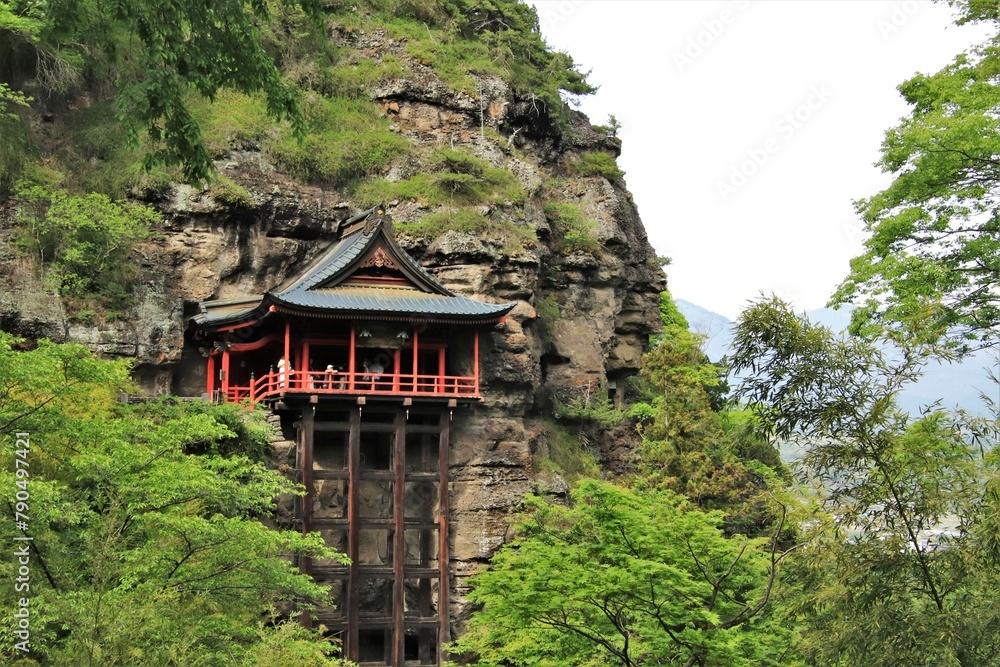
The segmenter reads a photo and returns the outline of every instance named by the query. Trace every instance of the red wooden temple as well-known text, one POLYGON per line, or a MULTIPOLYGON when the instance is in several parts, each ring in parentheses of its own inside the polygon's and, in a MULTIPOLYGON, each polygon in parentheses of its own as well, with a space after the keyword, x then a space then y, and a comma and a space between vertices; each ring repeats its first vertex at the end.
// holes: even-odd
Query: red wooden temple
POLYGON ((321 623, 343 641, 345 657, 362 665, 441 665, 445 659, 443 647, 450 639, 449 592, 448 476, 452 410, 460 404, 480 402, 480 332, 500 321, 515 304, 485 304, 445 289, 396 244, 389 218, 379 206, 341 223, 338 240, 304 271, 262 295, 233 300, 202 302, 193 320, 193 335, 207 352, 207 392, 218 400, 264 402, 296 431, 296 471, 307 492, 296 504, 296 516, 305 532, 320 530, 327 543, 350 556, 351 565, 302 559, 300 568, 330 585, 336 604, 302 616, 305 624, 321 623))
POLYGON ((389 219, 373 209, 344 223, 340 240, 302 273, 263 295, 233 300, 204 301, 194 319, 198 337, 212 341, 207 374, 207 392, 228 401, 264 401, 293 393, 319 395, 388 395, 421 398, 480 398, 479 349, 481 327, 497 323, 514 304, 488 304, 458 295, 439 284, 396 244, 389 219))

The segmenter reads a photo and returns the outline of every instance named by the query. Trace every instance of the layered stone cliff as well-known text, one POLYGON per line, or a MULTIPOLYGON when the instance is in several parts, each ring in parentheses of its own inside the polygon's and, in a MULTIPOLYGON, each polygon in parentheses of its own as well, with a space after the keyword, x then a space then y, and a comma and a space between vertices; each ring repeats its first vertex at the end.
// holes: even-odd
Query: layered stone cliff
MULTIPOLYGON (((524 203, 483 204, 478 212, 486 218, 533 231, 539 242, 517 249, 490 235, 450 230, 434 238, 408 233, 406 225, 438 209, 403 199, 386 202, 401 244, 445 286, 485 301, 519 303, 510 316, 490 333, 482 353, 485 404, 455 413, 452 460, 452 557, 460 601, 464 578, 505 540, 510 510, 523 495, 538 488, 536 457, 543 453, 554 396, 564 400, 604 391, 621 392, 627 378, 637 374, 648 337, 660 329, 658 299, 665 280, 625 182, 571 168, 586 153, 602 152, 618 156, 620 141, 592 128, 584 114, 569 112, 569 125, 559 126, 533 97, 517 97, 501 79, 483 79, 479 97, 451 91, 428 69, 413 63, 410 76, 373 85, 370 95, 393 121, 393 129, 414 145, 414 153, 397 160, 385 174, 389 181, 406 178, 422 167, 419 156, 439 147, 460 149, 514 175, 527 194, 524 203), (596 224, 591 231, 599 249, 586 252, 560 250, 543 206, 553 200, 570 203, 596 224)), ((362 208, 342 191, 301 183, 276 169, 266 153, 249 144, 216 163, 220 173, 246 190, 250 199, 232 204, 206 190, 183 185, 132 194, 160 211, 163 224, 135 251, 145 276, 136 289, 136 305, 115 321, 81 323, 69 317, 62 299, 47 289, 36 267, 15 251, 11 209, 0 227, 0 328, 26 337, 81 341, 104 356, 135 358, 136 378, 146 393, 198 396, 205 388, 189 371, 202 362, 194 345, 185 345, 187 320, 200 300, 264 293, 325 250, 341 222, 362 208)), ((368 54, 392 53, 406 57, 391 40, 377 34, 341 37, 368 54)), ((546 484, 558 487, 559 479, 547 478, 546 484)))

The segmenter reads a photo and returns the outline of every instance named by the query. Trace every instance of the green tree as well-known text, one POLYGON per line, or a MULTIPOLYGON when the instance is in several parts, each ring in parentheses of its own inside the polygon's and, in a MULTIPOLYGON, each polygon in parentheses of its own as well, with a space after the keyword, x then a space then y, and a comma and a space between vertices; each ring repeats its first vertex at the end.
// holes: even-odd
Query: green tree
POLYGON ((20 245, 43 266, 49 265, 57 289, 63 295, 81 297, 96 294, 106 298, 110 307, 124 306, 130 285, 138 273, 137 265, 130 256, 135 244, 148 237, 159 216, 151 208, 127 202, 114 202, 104 195, 94 193, 83 196, 71 195, 63 191, 54 191, 42 186, 32 186, 19 192, 18 225, 20 229, 20 245))
MULTIPOLYGON (((271 513, 276 495, 299 492, 291 482, 238 452, 246 447, 227 446, 228 456, 207 445, 241 436, 224 425, 230 415, 207 410, 161 412, 120 406, 114 398, 130 386, 128 363, 100 361, 81 346, 43 341, 32 351, 17 351, 23 343, 0 332, 0 484, 5 490, 0 538, 12 545, 15 534, 30 534, 30 589, 19 591, 3 586, 0 599, 6 608, 15 609, 17 597, 30 597, 31 640, 28 656, 15 651, 11 623, 0 628, 3 655, 39 665, 125 665, 178 666, 271 664, 266 656, 279 654, 301 667, 338 664, 325 657, 333 647, 316 636, 284 628, 281 621, 271 622, 277 609, 325 599, 328 591, 297 571, 290 558, 296 554, 335 559, 318 535, 270 529, 260 520, 271 513), (25 457, 17 455, 15 434, 31 434, 25 457), (27 515, 27 530, 15 526, 14 511, 27 515), (24 506, 17 506, 12 490, 24 490, 24 506), (284 654, 274 645, 283 636, 284 654)), ((0 577, 12 583, 18 575, 17 559, 0 560, 0 577)))
POLYGON ((319 20, 321 4, 312 0, 266 2, 262 0, 229 0, 159 4, 127 0, 108 6, 88 0, 68 0, 50 3, 37 3, 26 0, 0 0, 0 60, 9 63, 0 74, 0 80, 38 87, 47 93, 60 92, 86 77, 95 77, 115 85, 119 119, 133 140, 144 131, 156 147, 149 155, 150 163, 180 164, 188 180, 204 180, 215 172, 190 105, 192 93, 212 100, 221 88, 263 93, 271 117, 290 119, 300 132, 305 130, 297 99, 260 41, 260 27, 274 12, 297 7, 319 20))
POLYGON ((479 665, 532 665, 543 667, 614 665, 758 666, 779 665, 792 635, 767 616, 768 602, 776 566, 785 557, 773 539, 726 538, 720 529, 721 512, 703 512, 670 491, 630 491, 602 481, 584 480, 573 490, 568 508, 535 497, 527 500, 527 513, 516 526, 517 537, 493 558, 492 568, 475 576, 470 598, 484 607, 470 619, 467 631, 453 644, 453 651, 474 654, 479 665))
POLYGON ((1000 584, 996 543, 998 474, 993 424, 931 406, 916 418, 903 413, 895 404, 899 390, 919 377, 922 367, 939 351, 935 346, 904 335, 877 343, 855 338, 836 338, 829 330, 796 316, 787 305, 774 298, 754 304, 740 316, 735 335, 733 369, 746 375, 737 393, 756 413, 762 432, 803 449, 802 470, 805 480, 823 482, 815 491, 828 515, 817 514, 808 522, 812 535, 807 548, 786 569, 788 618, 801 624, 802 648, 812 664, 844 666, 935 665, 1000 665, 1000 616, 993 601, 1000 584))
POLYGON ((728 512, 727 528, 749 534, 767 532, 772 518, 761 495, 768 487, 766 477, 784 471, 776 450, 768 443, 761 443, 746 426, 749 417, 727 408, 725 398, 728 388, 722 377, 725 369, 710 362, 701 349, 701 339, 688 330, 688 323, 667 292, 662 292, 659 308, 665 332, 653 340, 653 347, 644 357, 638 388, 639 400, 630 407, 629 414, 637 420, 642 439, 637 470, 644 483, 670 489, 707 509, 723 509, 728 512))
MULTIPOLYGON (((864 253, 851 262, 851 273, 832 298, 832 304, 858 304, 852 313, 853 331, 873 335, 917 318, 936 336, 945 336, 965 347, 989 346, 997 343, 996 326, 1000 321, 1000 304, 994 287, 1000 278, 1000 132, 995 117, 1000 104, 1000 35, 996 35, 933 75, 918 74, 900 85, 899 91, 913 109, 900 125, 886 132, 878 165, 895 177, 886 189, 855 204, 869 234, 864 253)), ((951 1, 960 11, 959 23, 997 20, 996 3, 971 0, 951 1)))

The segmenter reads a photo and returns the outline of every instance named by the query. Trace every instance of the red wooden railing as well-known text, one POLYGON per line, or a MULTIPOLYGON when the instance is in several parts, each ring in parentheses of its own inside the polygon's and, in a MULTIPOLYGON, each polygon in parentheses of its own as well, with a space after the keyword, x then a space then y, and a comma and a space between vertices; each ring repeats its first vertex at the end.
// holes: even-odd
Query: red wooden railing
POLYGON ((308 373, 291 371, 282 373, 275 370, 251 381, 247 386, 229 385, 225 393, 226 401, 237 402, 246 399, 255 402, 289 393, 325 394, 330 395, 386 395, 436 397, 479 397, 478 378, 474 376, 418 375, 403 373, 383 373, 377 376, 363 373, 314 371, 308 373))

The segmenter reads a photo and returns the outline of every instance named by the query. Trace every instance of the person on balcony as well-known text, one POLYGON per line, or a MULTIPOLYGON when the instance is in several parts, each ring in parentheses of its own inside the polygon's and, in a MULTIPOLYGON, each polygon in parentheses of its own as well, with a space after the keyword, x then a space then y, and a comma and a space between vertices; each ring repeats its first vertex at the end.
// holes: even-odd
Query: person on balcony
POLYGON ((384 366, 378 362, 370 363, 366 358, 363 362, 363 369, 364 373, 363 378, 364 381, 371 381, 370 389, 375 391, 376 385, 384 371, 384 366))
POLYGON ((283 389, 286 387, 287 378, 289 370, 285 358, 280 358, 277 365, 279 382, 279 387, 283 389))

